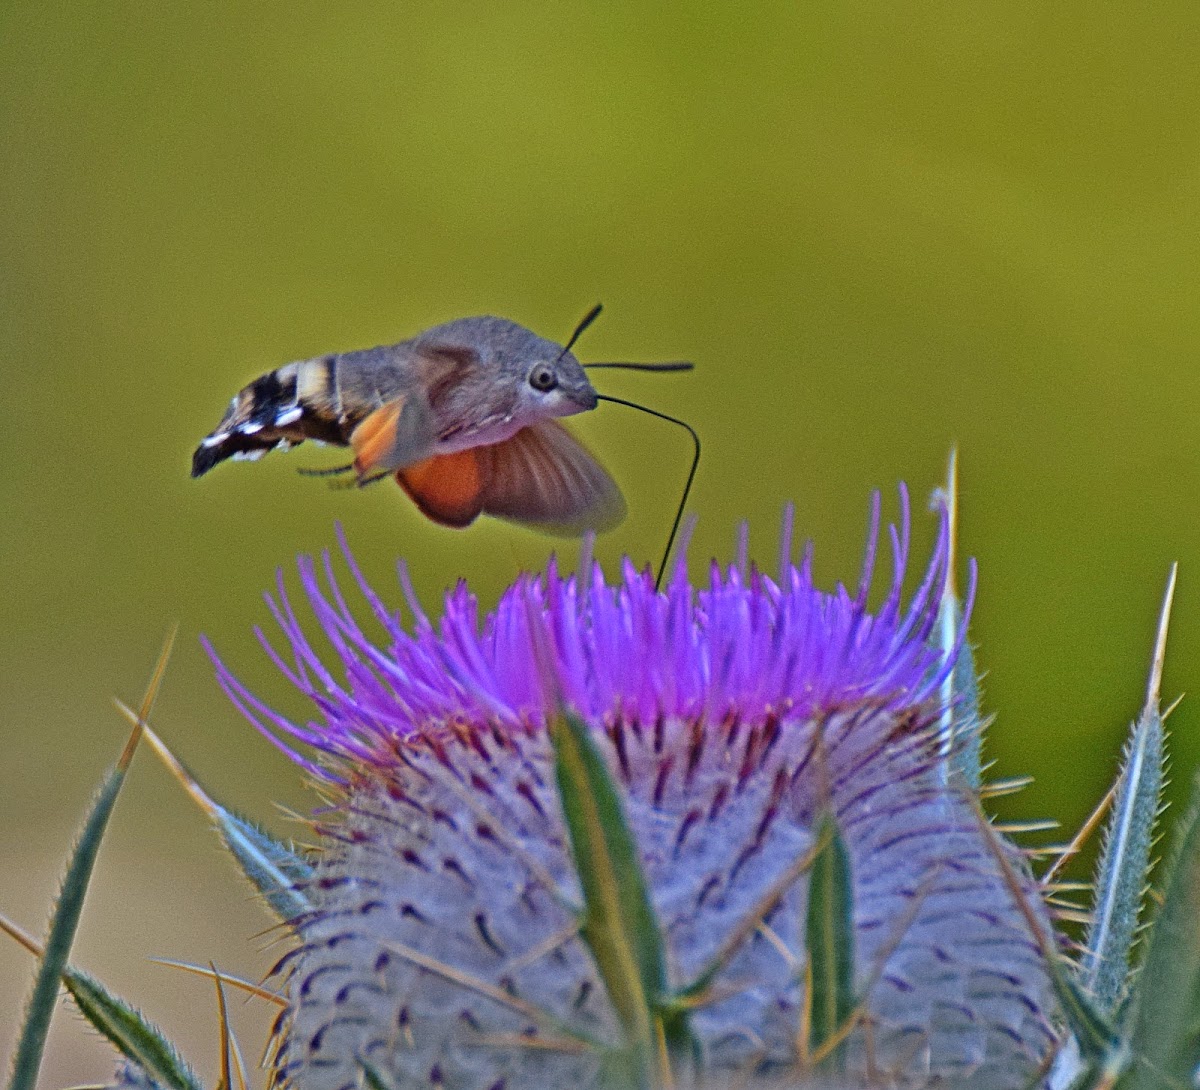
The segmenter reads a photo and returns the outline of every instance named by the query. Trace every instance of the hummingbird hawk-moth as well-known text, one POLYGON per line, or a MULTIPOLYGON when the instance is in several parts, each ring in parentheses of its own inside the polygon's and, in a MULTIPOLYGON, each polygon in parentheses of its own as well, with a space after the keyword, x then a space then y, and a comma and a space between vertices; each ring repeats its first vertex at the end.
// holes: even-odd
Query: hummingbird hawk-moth
MULTIPOLYGON (((257 459, 270 450, 285 450, 309 439, 353 449, 353 463, 328 472, 353 471, 360 485, 392 475, 425 516, 445 526, 465 528, 483 513, 550 532, 573 535, 614 527, 626 513, 620 488, 593 455, 559 422, 559 418, 594 409, 600 398, 570 347, 600 310, 595 308, 563 347, 510 320, 494 317, 464 318, 434 327, 398 344, 323 356, 286 364, 254 380, 235 395, 217 427, 200 444, 193 455, 192 477, 200 477, 225 459, 257 459)), ((628 364, 635 369, 680 370, 689 364, 628 364)))

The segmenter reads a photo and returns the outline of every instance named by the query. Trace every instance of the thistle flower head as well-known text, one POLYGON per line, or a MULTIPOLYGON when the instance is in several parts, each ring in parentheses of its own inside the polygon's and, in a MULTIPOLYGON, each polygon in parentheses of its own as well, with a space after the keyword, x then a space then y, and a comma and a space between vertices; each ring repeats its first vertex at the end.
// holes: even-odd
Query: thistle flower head
MULTIPOLYGON (((383 641, 369 639, 351 613, 330 558, 300 561, 300 579, 316 620, 340 662, 335 674, 309 640, 282 584, 269 603, 290 649, 286 655, 264 643, 278 667, 318 710, 311 722, 293 723, 257 698, 217 659, 220 683, 253 724, 323 781, 334 802, 322 815, 323 852, 303 892, 313 908, 293 922, 297 941, 279 967, 290 1003, 278 1027, 273 1073, 282 1083, 333 1089, 360 1085, 368 1069, 388 1085, 491 1089, 608 1085, 626 1026, 580 921, 581 881, 564 817, 548 726, 562 706, 584 721, 617 786, 665 950, 667 993, 689 995, 688 1030, 705 1077, 768 1080, 804 1069, 812 998, 805 941, 810 859, 824 815, 833 815, 850 860, 855 1021, 842 1053, 849 1073, 888 1085, 1023 1086, 1032 1079, 1056 1040, 1046 968, 962 786, 947 773, 944 684, 959 651, 933 646, 949 550, 944 516, 930 563, 911 598, 902 593, 910 543, 907 500, 890 534, 893 576, 878 608, 868 607, 880 523, 876 498, 862 577, 856 590, 814 588, 810 552, 792 564, 787 523, 778 578, 769 578, 741 557, 696 590, 681 562, 663 593, 628 562, 614 585, 590 562, 576 575, 522 575, 486 615, 463 583, 449 593, 437 624, 422 612, 401 569, 412 623, 383 604, 344 549, 355 582, 384 631, 383 641)), ((1032 891, 1032 883, 1015 852, 1011 862, 1032 891)))

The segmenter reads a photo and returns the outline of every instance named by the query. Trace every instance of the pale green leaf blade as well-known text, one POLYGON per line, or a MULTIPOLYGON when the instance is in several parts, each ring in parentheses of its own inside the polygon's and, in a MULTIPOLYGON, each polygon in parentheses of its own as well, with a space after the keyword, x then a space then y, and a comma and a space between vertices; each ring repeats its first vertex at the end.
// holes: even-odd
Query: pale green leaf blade
POLYGON ((945 658, 955 654, 954 666, 942 681, 939 699, 944 710, 938 731, 939 743, 949 778, 963 783, 976 793, 982 784, 982 736, 986 723, 981 712, 981 695, 972 646, 961 634, 965 619, 963 605, 957 591, 956 570, 957 565, 958 499, 957 449, 953 448, 949 457, 946 486, 935 491, 933 499, 935 505, 945 507, 949 538, 945 576, 935 628, 930 641, 945 658))
MULTIPOLYGON (((1055 1064, 1048 1077, 1040 1075, 1029 1086, 1028 1090, 1041 1090, 1045 1088, 1064 1088, 1068 1090, 1111 1090, 1120 1084, 1119 1079, 1129 1068, 1130 1057, 1125 1047, 1119 1044, 1112 1047, 1105 1056, 1084 1063, 1076 1052, 1072 1066, 1055 1064)), ((1060 1054, 1059 1060, 1068 1058, 1060 1054)))
POLYGON ((1088 994, 1083 991, 1069 971, 1067 960, 1056 953, 1047 959, 1046 966, 1055 993, 1083 1058, 1090 1063, 1109 1064, 1121 1053, 1121 1043, 1113 1027, 1088 994))
POLYGON ((666 995, 666 971, 661 932, 650 899, 639 856, 607 767, 591 738, 587 726, 570 713, 563 713, 551 724, 550 735, 554 749, 558 788, 584 901, 581 934, 590 949, 630 1044, 640 1051, 651 1049, 656 1006, 666 995))
POLYGON ((360 1057, 358 1062, 363 1074, 363 1081, 367 1090, 393 1090, 376 1068, 360 1057))
MULTIPOLYGON (((958 779, 973 791, 979 791, 982 781, 982 738, 986 722, 981 711, 981 696, 973 650, 965 638, 958 649, 954 665, 942 685, 941 699, 945 708, 939 734, 942 749, 947 758, 952 779, 958 779)), ((964 619, 962 604, 953 591, 947 591, 940 604, 936 630, 938 648, 946 655, 953 653, 964 619)))
POLYGON ((1134 984, 1132 1028, 1130 1046, 1135 1060, 1126 1085, 1133 1090, 1178 1086, 1193 1087, 1200 1060, 1200 776, 1194 782, 1188 811, 1178 826, 1177 841, 1165 885, 1164 898, 1150 931, 1145 958, 1134 984))
MULTIPOLYGON (((852 876, 849 854, 834 815, 827 810, 816 826, 817 838, 825 843, 812 862, 805 925, 805 936, 810 994, 808 1048, 810 1054, 819 1053, 830 1039, 842 1029, 855 1010, 853 902, 852 876)), ((832 1070, 842 1070, 845 1049, 839 1044, 829 1056, 828 1066, 832 1070)))
POLYGON ((1152 851, 1165 771, 1164 727, 1159 706, 1159 687, 1176 572, 1173 566, 1164 598, 1145 705, 1139 718, 1132 728, 1109 816, 1097 870, 1091 920, 1087 929, 1079 979, 1102 1012, 1111 1016, 1122 999, 1129 974, 1130 955, 1138 930, 1138 924, 1152 861, 1152 851))
POLYGON ((71 947, 80 921, 84 900, 99 848, 125 777, 127 764, 117 764, 106 776, 85 821, 81 834, 70 859, 38 968, 32 993, 14 1059, 9 1090, 34 1090, 46 1039, 62 976, 67 966, 71 947))
POLYGON ((1158 708, 1146 710, 1133 727, 1107 826, 1098 869, 1090 923, 1086 931, 1085 952, 1081 960, 1080 980, 1103 1012, 1113 1013, 1123 995, 1149 871, 1164 770, 1164 731, 1158 708))
POLYGON ((122 1055, 166 1090, 202 1090, 199 1081, 159 1030, 126 1002, 112 995, 94 979, 76 970, 67 968, 63 981, 79 1009, 97 1031, 106 1037, 122 1055))
POLYGON ((219 834, 245 875, 281 920, 290 921, 311 910, 312 904, 303 891, 313 874, 313 867, 289 845, 274 839, 254 823, 213 802, 213 820, 219 834))
POLYGON ((14 1056, 9 1090, 34 1090, 54 1007, 63 974, 67 968, 70 951, 80 920, 84 901, 101 842, 138 744, 143 736, 144 722, 154 704, 169 660, 175 637, 174 628, 168 634, 143 698, 131 732, 115 765, 105 776, 70 858, 46 941, 41 953, 33 990, 14 1056))

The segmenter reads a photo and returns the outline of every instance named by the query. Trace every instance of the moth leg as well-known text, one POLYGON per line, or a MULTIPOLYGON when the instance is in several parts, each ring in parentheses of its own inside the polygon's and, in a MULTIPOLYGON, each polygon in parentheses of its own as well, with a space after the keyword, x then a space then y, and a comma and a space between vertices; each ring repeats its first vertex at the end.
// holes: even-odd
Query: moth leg
MULTIPOLYGON (((304 476, 316 478, 328 478, 338 476, 352 472, 355 468, 353 463, 325 468, 301 468, 296 471, 304 476)), ((392 475, 387 471, 377 473, 354 480, 330 481, 330 487, 337 489, 345 489, 360 488, 377 482, 392 475)))
POLYGON ((298 468, 297 472, 301 475, 309 477, 326 477, 335 476, 351 472, 355 469, 353 462, 338 466, 325 468, 310 468, 308 467, 298 468))

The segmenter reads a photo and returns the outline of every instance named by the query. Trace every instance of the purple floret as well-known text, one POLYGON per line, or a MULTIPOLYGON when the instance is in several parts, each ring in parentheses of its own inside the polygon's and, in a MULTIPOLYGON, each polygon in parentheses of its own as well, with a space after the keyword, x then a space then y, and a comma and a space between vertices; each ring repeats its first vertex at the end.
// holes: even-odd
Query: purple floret
MULTIPOLYGON (((300 726, 271 709, 241 684, 206 642, 225 692, 255 727, 307 769, 325 778, 342 779, 335 769, 306 759, 279 737, 283 734, 342 762, 387 762, 395 744, 436 722, 491 723, 517 730, 544 723, 556 688, 570 708, 592 724, 651 723, 664 718, 719 721, 732 714, 751 727, 767 719, 802 720, 864 699, 888 708, 915 707, 936 696, 958 653, 943 654, 928 642, 941 602, 949 545, 949 526, 943 510, 932 557, 916 593, 904 604, 902 586, 908 562, 910 513, 907 491, 901 487, 901 524, 888 526, 893 556, 892 582, 876 612, 867 609, 880 527, 879 496, 874 495, 864 568, 855 594, 839 584, 832 594, 813 587, 810 545, 798 567, 785 554, 777 580, 742 560, 723 569, 714 561, 707 590, 694 589, 680 560, 663 592, 655 591, 652 576, 626 560, 617 583, 608 583, 598 563, 586 566, 587 578, 560 575, 552 558, 545 575, 522 574, 484 617, 464 581, 447 594, 436 628, 419 606, 402 562, 399 576, 414 622, 410 629, 368 586, 339 530, 345 562, 387 636, 381 645, 369 640, 351 614, 326 550, 321 559, 325 583, 312 557, 298 560, 302 587, 321 628, 343 664, 344 680, 335 679, 305 635, 279 573, 278 594, 266 600, 291 649, 289 662, 258 629, 259 638, 281 672, 316 705, 322 719, 300 726), (536 655, 537 640, 551 649, 554 684, 544 684, 536 655)), ((790 510, 783 541, 790 541, 790 510)))

